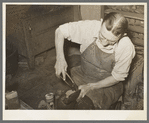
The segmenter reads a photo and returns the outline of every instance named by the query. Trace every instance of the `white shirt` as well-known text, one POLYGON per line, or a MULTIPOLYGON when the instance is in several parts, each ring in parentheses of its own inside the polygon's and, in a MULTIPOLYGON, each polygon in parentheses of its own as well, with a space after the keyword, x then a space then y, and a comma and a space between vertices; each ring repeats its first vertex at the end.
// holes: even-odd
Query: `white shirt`
POLYGON ((128 74, 130 67, 131 62, 135 55, 135 50, 134 46, 128 36, 122 38, 119 42, 112 46, 103 47, 103 46, 99 41, 98 36, 101 25, 101 22, 97 20, 82 20, 84 21, 73 22, 67 23, 59 26, 59 28, 61 31, 64 37, 73 42, 80 44, 80 52, 83 53, 83 52, 95 39, 96 36, 97 38, 96 43, 99 48, 104 52, 109 53, 114 53, 115 51, 115 65, 111 73, 114 78, 119 81, 123 81, 128 75, 128 74))

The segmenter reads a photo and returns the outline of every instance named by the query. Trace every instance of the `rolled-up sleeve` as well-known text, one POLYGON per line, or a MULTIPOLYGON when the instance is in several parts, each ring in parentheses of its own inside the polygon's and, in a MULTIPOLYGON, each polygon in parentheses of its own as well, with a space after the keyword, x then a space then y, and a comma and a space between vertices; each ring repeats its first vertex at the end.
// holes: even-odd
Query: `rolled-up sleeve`
POLYGON ((133 57, 134 59, 135 54, 135 50, 134 45, 133 45, 128 37, 126 37, 122 39, 118 45, 118 47, 115 53, 115 60, 116 62, 111 74, 112 74, 112 75, 116 80, 121 81, 125 80, 125 79, 128 75, 128 74, 133 57))
POLYGON ((100 29, 100 25, 101 23, 100 21, 92 20, 84 20, 82 21, 74 22, 70 22, 59 26, 59 28, 64 37, 65 38, 72 41, 73 42, 77 43, 82 44, 83 41, 83 44, 85 40, 88 40, 92 38, 95 34, 96 31, 100 29))
POLYGON ((68 23, 61 25, 60 24, 59 28, 65 39, 66 37, 68 40, 69 36, 69 31, 67 30, 69 30, 68 26, 69 24, 68 23))

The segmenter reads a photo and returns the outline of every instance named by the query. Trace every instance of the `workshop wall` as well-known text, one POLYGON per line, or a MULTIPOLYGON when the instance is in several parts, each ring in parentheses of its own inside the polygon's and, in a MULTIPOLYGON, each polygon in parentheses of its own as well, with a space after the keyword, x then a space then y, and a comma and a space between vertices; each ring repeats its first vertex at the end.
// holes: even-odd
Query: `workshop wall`
POLYGON ((16 38, 14 39, 16 40, 11 40, 18 50, 18 54, 23 56, 26 57, 28 62, 29 68, 34 68, 35 64, 35 57, 40 54, 49 50, 55 46, 54 40, 55 36, 55 31, 58 26, 65 23, 79 20, 79 15, 78 13, 79 9, 77 5, 25 5, 13 5, 9 5, 7 6, 6 7, 7 11, 6 12, 6 21, 7 19, 6 28, 6 40, 9 35, 11 35, 16 38))
POLYGON ((103 15, 102 8, 103 10, 103 6, 99 5, 81 5, 80 7, 80 11, 82 19, 83 20, 100 20, 103 15))
POLYGON ((7 5, 6 8, 6 36, 11 35, 14 33, 15 33, 17 26, 18 25, 20 20, 28 10, 29 9, 31 5, 7 5))

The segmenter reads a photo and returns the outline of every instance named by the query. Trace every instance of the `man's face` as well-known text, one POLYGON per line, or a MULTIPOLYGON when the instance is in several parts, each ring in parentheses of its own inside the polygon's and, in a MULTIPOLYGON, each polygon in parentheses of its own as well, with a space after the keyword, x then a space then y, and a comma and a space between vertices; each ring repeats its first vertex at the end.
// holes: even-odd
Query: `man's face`
POLYGON ((99 40, 101 44, 105 47, 109 45, 113 45, 118 42, 118 41, 120 37, 118 37, 112 34, 112 32, 107 30, 105 26, 105 23, 103 23, 100 30, 99 35, 99 40))

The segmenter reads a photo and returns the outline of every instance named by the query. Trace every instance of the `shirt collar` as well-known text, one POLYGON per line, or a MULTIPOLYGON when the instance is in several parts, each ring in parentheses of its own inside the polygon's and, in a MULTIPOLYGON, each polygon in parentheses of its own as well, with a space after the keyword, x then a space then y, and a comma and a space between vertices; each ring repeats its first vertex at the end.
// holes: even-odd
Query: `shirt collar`
MULTIPOLYGON (((112 46, 113 45, 110 45, 106 47, 105 47, 100 43, 99 38, 99 31, 97 31, 94 35, 95 40, 96 38, 96 44, 102 49, 108 50, 112 50, 116 48, 114 47, 116 47, 118 43, 116 43, 112 46)), ((123 36, 126 36, 128 34, 126 33, 125 32, 123 36)))

